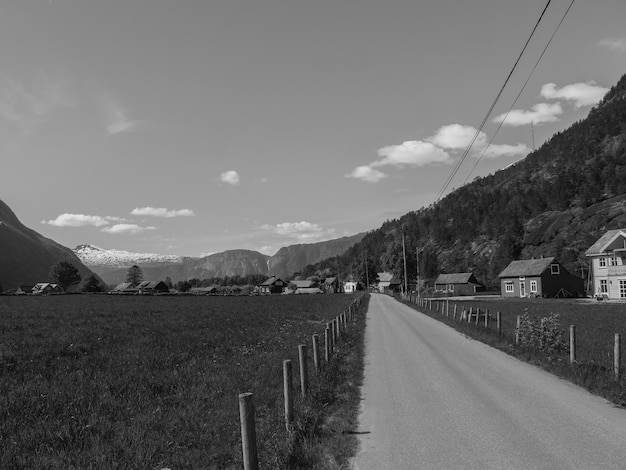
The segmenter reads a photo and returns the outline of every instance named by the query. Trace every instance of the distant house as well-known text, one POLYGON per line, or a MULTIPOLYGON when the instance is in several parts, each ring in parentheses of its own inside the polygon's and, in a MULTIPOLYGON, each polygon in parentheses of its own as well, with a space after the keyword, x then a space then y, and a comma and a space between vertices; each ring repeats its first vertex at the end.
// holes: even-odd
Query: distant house
POLYGON ((343 283, 343 291, 346 293, 353 293, 357 291, 358 290, 362 290, 363 288, 360 282, 356 281, 347 281, 343 283))
POLYGON ((165 282, 161 281, 142 281, 137 287, 139 293, 144 294, 150 294, 169 293, 169 289, 165 282))
POLYGON ((400 289, 401 285, 400 281, 391 273, 386 272, 378 273, 378 291, 382 293, 396 292, 400 289))
POLYGON ((190 294, 197 295, 214 295, 218 293, 219 291, 217 286, 210 286, 206 287, 201 287, 191 288, 189 291, 190 294))
POLYGON ((284 281, 276 276, 272 276, 258 286, 258 294, 279 294, 283 292, 286 288, 288 284, 284 281))
POLYGON ((292 287, 292 290, 312 288, 319 288, 319 282, 315 280, 291 280, 288 285, 291 289, 292 287))
POLYGON ((51 283, 38 283, 32 287, 32 294, 37 295, 46 295, 55 293, 59 293, 62 291, 57 284, 51 283))
POLYGON ((126 282, 118 284, 115 288, 111 289, 111 293, 120 294, 137 294, 139 291, 135 284, 127 282, 126 282))
POLYGON ((20 284, 13 292, 14 295, 24 295, 31 294, 32 292, 33 287, 32 285, 24 284, 20 284))
POLYGON ((325 292, 328 293, 337 293, 341 291, 340 285, 339 281, 337 277, 330 277, 325 279, 322 287, 325 292))
POLYGON ((536 259, 512 261, 499 275, 502 297, 527 297, 531 296, 552 297, 579 297, 584 296, 584 280, 571 274, 553 257, 536 259))
POLYGON ((626 228, 608 231, 601 237, 586 251, 586 255, 591 261, 591 268, 593 283, 593 291, 596 297, 611 299, 626 300, 626 228))
POLYGON ((473 273, 453 273, 451 274, 440 274, 435 281, 434 288, 435 294, 444 295, 473 295, 479 292, 485 292, 485 286, 477 280, 473 273))

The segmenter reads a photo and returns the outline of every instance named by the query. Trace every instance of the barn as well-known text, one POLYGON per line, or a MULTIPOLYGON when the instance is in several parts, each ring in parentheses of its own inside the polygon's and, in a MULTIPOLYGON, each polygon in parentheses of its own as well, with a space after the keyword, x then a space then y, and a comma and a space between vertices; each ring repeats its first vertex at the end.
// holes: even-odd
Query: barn
POLYGON ((473 295, 479 292, 485 292, 485 286, 477 280, 473 273, 453 273, 451 274, 440 274, 435 281, 434 288, 435 295, 473 295))

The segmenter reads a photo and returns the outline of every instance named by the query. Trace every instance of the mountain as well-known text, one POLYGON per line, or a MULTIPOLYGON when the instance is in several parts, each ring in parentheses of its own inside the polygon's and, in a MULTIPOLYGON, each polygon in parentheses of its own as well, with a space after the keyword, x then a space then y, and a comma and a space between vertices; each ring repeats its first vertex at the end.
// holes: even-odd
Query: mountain
POLYGON ((117 284, 125 280, 128 268, 134 264, 141 267, 145 279, 164 279, 168 276, 172 281, 221 277, 246 276, 255 274, 268 275, 275 275, 288 278, 308 264, 315 263, 323 259, 339 255, 355 243, 362 239, 365 233, 318 243, 295 245, 281 248, 274 256, 268 256, 252 250, 230 250, 200 258, 165 255, 131 253, 117 250, 108 250, 89 245, 80 245, 73 250, 76 255, 108 284, 117 284))
POLYGON ((44 282, 51 281, 49 274, 51 267, 59 261, 67 261, 74 265, 83 279, 87 277, 92 273, 69 248, 64 247, 53 241, 24 226, 13 212, 4 202, 0 200, 0 282, 1 290, 8 290, 16 287, 21 284, 34 284, 38 282, 44 282))
POLYGON ((410 281, 417 277, 417 253, 419 249, 419 271, 421 279, 433 280, 439 273, 474 272, 480 280, 490 286, 498 286, 498 275, 512 260, 555 255, 569 271, 586 279, 588 272, 588 262, 584 254, 587 248, 608 230, 626 227, 626 74, 587 115, 587 117, 554 136, 524 159, 504 169, 459 188, 433 204, 384 223, 380 228, 371 231, 340 258, 311 265, 302 270, 305 276, 330 264, 340 265, 340 269, 358 271, 362 257, 366 256, 373 272, 387 270, 403 277, 402 236, 404 232, 407 257, 407 271, 410 281))

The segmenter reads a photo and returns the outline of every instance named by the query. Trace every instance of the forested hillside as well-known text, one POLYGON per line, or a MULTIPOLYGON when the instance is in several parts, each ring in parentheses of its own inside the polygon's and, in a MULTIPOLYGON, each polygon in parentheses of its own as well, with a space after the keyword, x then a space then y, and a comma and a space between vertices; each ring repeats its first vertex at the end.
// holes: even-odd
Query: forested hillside
POLYGON ((421 276, 432 280, 437 274, 473 271, 480 280, 490 286, 498 286, 498 275, 511 260, 554 255, 573 273, 586 278, 588 263, 584 255, 585 250, 607 230, 626 226, 626 74, 590 112, 588 117, 554 136, 541 147, 516 164, 459 188, 434 204, 385 223, 380 228, 370 232, 344 256, 307 267, 305 274, 340 265, 341 274, 362 277, 366 258, 371 272, 387 270, 403 276, 402 249, 402 232, 405 236, 408 278, 414 281, 417 271, 417 249, 421 250, 419 260, 421 276))

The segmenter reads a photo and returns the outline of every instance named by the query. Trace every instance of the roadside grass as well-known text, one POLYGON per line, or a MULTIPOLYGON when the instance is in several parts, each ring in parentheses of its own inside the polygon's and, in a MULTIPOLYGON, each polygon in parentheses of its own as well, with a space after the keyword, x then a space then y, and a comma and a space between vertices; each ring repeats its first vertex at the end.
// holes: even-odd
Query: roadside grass
POLYGON ((238 404, 238 393, 253 392, 256 411, 260 468, 338 468, 327 466, 303 466, 307 452, 342 462, 341 449, 331 449, 339 431, 351 426, 350 418, 341 418, 345 402, 354 404, 354 393, 358 394, 359 374, 352 375, 360 346, 359 329, 354 329, 339 346, 339 359, 324 371, 308 403, 295 402, 297 407, 309 410, 299 418, 299 436, 288 436, 284 426, 282 360, 289 359, 298 364, 298 344, 310 344, 313 333, 323 335, 325 324, 347 308, 356 296, 345 295, 240 297, 62 296, 38 297, 0 297, 0 469, 84 468, 183 469, 230 469, 242 467, 238 404), (340 422, 336 429, 332 425, 335 415, 340 422))
MULTIPOLYGON (((619 381, 615 380, 613 365, 613 352, 615 332, 626 336, 626 304, 610 302, 599 302, 588 299, 504 299, 497 297, 493 299, 462 300, 450 300, 449 315, 436 311, 434 298, 432 311, 427 308, 420 308, 409 302, 405 303, 430 316, 446 323, 470 337, 495 347, 570 381, 620 406, 626 406, 626 380, 624 380, 624 366, 622 358, 622 373, 619 381), (515 330, 517 316, 525 314, 535 320, 554 314, 558 314, 563 337, 569 345, 569 325, 576 325, 576 363, 570 364, 568 350, 560 353, 550 352, 515 345, 515 330), (484 311, 488 309, 492 317, 489 327, 485 329, 482 319, 479 325, 459 321, 458 317, 463 309, 469 310, 470 307, 484 311), (495 317, 497 311, 501 312, 502 336, 497 336, 495 317), (457 320, 452 319, 454 304, 457 304, 457 320)), ((445 303, 445 298, 436 300, 445 303)), ((626 341, 621 347, 626 348, 626 341)))

